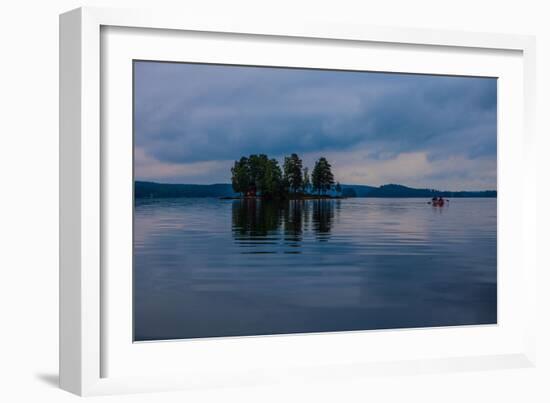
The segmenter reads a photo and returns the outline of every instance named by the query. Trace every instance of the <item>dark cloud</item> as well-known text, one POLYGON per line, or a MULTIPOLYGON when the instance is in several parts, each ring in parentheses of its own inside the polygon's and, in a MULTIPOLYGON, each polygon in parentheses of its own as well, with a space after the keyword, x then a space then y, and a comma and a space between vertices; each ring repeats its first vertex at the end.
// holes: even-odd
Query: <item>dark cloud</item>
POLYGON ((364 149, 370 158, 381 159, 393 158, 402 153, 424 152, 431 162, 459 155, 467 159, 492 158, 496 169, 496 79, 481 78, 269 68, 146 62, 137 62, 135 68, 135 145, 141 148, 152 158, 160 162, 181 164, 235 159, 244 154, 265 153, 277 156, 294 152, 305 153, 364 149))

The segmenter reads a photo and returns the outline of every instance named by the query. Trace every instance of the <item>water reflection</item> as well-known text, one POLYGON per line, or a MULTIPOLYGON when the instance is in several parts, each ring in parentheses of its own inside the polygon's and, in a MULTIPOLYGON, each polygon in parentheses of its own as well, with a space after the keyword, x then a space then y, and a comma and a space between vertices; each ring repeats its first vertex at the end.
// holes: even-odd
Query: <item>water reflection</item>
POLYGON ((287 246, 296 250, 285 250, 285 253, 300 253, 299 249, 304 237, 304 233, 311 231, 319 241, 325 242, 329 240, 332 226, 334 225, 335 215, 340 208, 340 200, 297 200, 283 201, 241 200, 234 201, 232 207, 232 229, 234 238, 239 245, 248 247, 260 245, 263 249, 262 253, 275 253, 266 250, 265 245, 277 245, 282 242, 287 246))
POLYGON ((496 254, 496 199, 454 199, 448 207, 434 209, 419 199, 360 199, 291 201, 284 203, 232 200, 180 198, 136 203, 134 229, 134 332, 136 340, 158 340, 190 338, 377 329, 495 323, 497 310, 496 254))
POLYGON ((329 239, 329 236, 334 219, 335 209, 339 209, 340 205, 340 200, 335 201, 333 200, 316 200, 313 205, 312 220, 313 229, 317 233, 319 241, 325 241, 329 239))

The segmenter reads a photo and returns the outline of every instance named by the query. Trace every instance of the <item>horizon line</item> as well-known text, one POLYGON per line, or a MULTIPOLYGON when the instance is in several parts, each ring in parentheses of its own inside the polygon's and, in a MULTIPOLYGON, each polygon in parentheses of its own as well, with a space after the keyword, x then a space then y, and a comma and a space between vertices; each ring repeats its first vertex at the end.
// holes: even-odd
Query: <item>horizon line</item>
MULTIPOLYGON (((440 192, 497 192, 497 189, 468 190, 463 189, 461 190, 443 190, 432 187, 414 187, 398 183, 388 183, 376 186, 377 185, 358 184, 344 183, 340 183, 341 186, 362 186, 376 188, 380 188, 384 186, 400 186, 405 187, 410 189, 421 190, 428 190, 440 192)), ((161 182, 153 180, 134 179, 134 183, 139 182, 152 183, 160 185, 180 185, 203 186, 226 185, 232 186, 231 182, 221 182, 205 184, 193 183, 184 183, 180 182, 176 183, 166 182, 161 182)))

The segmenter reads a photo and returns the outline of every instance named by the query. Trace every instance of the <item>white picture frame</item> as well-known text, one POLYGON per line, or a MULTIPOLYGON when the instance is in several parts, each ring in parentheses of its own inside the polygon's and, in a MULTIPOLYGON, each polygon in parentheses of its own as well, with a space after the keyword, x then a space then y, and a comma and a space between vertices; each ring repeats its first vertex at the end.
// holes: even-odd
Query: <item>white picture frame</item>
MULTIPOLYGON (((535 41, 528 36, 354 26, 318 22, 297 25, 281 21, 213 20, 139 10, 81 8, 61 15, 60 20, 60 384, 62 388, 80 395, 123 393, 228 385, 248 385, 297 379, 327 379, 375 374, 400 374, 533 366, 535 361, 535 295, 536 285, 535 237, 536 212, 528 208, 525 192, 506 193, 513 184, 525 190, 535 185, 534 138, 535 41), (195 49, 194 61, 208 59, 193 42, 214 33, 217 44, 200 43, 202 49, 239 38, 225 58, 243 63, 272 64, 273 60, 259 52, 246 52, 252 44, 267 41, 284 49, 296 42, 302 46, 325 46, 336 52, 349 45, 356 48, 355 54, 362 52, 362 46, 393 47, 396 52, 384 56, 394 64, 399 62, 400 52, 423 52, 425 59, 422 63, 412 60, 402 69, 407 72, 426 72, 426 63, 433 65, 428 73, 488 75, 500 64, 503 94, 514 95, 514 104, 498 101, 506 115, 499 122, 499 326, 485 328, 429 329, 422 331, 345 332, 328 335, 269 336, 181 342, 134 345, 129 337, 128 296, 130 279, 127 270, 109 271, 112 259, 118 259, 125 268, 128 256, 111 257, 109 242, 124 242, 128 221, 110 225, 120 216, 128 218, 128 203, 116 204, 115 200, 128 200, 129 165, 122 162, 118 169, 109 161, 114 155, 122 155, 122 161, 128 161, 128 137, 109 135, 115 127, 127 133, 130 88, 124 77, 127 61, 145 55, 144 59, 177 60, 183 56, 171 52, 174 44, 185 39, 186 33, 193 33, 186 49, 195 49), (501 270, 500 261, 503 253, 517 265, 501 270), (352 349, 362 344, 377 347, 361 355, 352 349), (113 289, 122 291, 120 304, 109 297, 113 289), (110 106, 117 107, 121 117, 111 121, 110 106), (409 343, 418 352, 414 355, 408 354, 403 343, 409 343), (137 35, 143 52, 130 41, 137 35), (439 51, 448 55, 439 62, 436 55, 439 51), (512 299, 513 305, 501 297, 501 291, 512 299), (462 348, 448 346, 462 342, 462 348)), ((297 66, 317 66, 320 61, 312 50, 311 55, 296 59, 297 66)), ((371 69, 391 70, 391 64, 371 65, 371 69)))

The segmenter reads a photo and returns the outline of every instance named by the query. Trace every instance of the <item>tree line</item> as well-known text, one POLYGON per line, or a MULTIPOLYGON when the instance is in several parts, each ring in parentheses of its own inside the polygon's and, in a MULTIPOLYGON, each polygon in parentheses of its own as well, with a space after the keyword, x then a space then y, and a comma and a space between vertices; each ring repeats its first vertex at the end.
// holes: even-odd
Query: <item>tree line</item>
POLYGON ((255 196, 260 195, 264 198, 278 198, 299 197, 312 192, 318 195, 324 194, 333 188, 338 194, 342 191, 339 183, 335 183, 331 165, 324 156, 317 160, 311 173, 307 167, 303 167, 303 162, 297 154, 293 153, 285 158, 281 169, 277 160, 269 157, 265 154, 254 154, 236 161, 231 169, 233 190, 243 196, 255 196))

